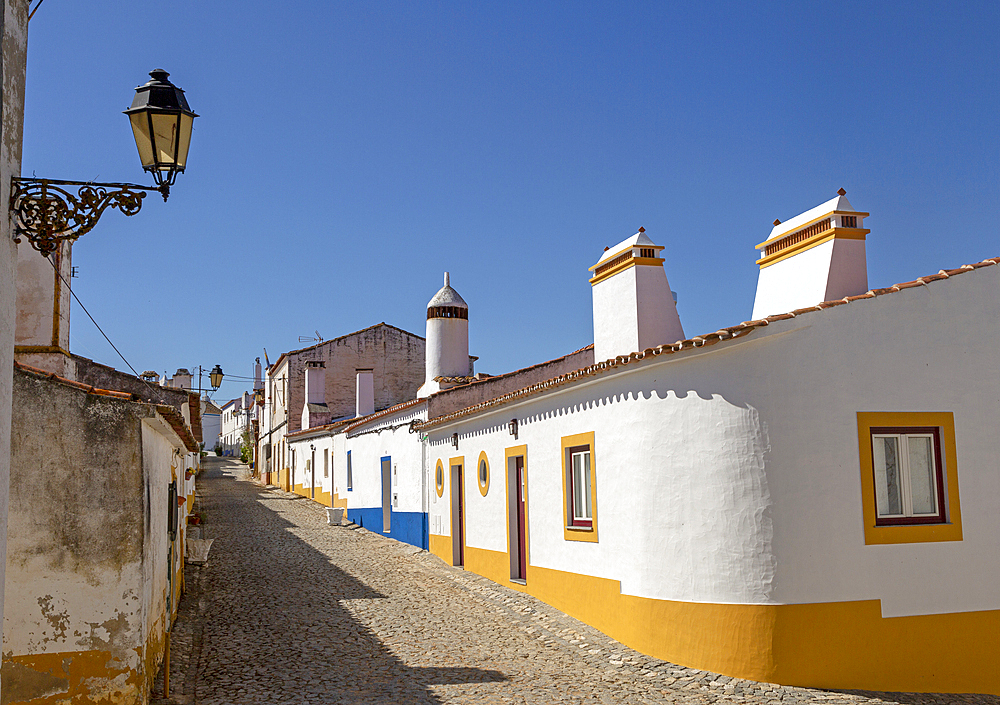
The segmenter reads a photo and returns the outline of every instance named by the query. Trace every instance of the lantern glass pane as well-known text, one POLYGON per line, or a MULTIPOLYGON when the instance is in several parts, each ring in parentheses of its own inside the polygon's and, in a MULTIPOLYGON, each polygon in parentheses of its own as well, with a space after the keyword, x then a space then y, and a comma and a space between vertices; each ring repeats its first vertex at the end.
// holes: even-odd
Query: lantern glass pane
POLYGON ((176 165, 179 171, 183 171, 185 167, 193 128, 193 119, 190 115, 180 114, 179 137, 179 144, 176 165))
POLYGON ((153 160, 152 145, 149 133, 147 115, 143 112, 130 114, 129 117, 141 162, 144 168, 149 167, 153 165, 153 160))
POLYGON ((162 170, 170 170, 174 167, 176 155, 177 143, 178 114, 155 114, 151 116, 153 126, 155 159, 157 167, 162 170))

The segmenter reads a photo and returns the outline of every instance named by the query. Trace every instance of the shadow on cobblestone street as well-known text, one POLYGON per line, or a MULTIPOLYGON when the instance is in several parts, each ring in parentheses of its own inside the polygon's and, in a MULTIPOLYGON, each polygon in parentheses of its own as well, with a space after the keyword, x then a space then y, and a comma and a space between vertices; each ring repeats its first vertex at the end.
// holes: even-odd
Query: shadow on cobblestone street
POLYGON ((200 509, 207 514, 205 537, 215 539, 206 567, 187 566, 187 593, 174 635, 171 702, 200 703, 404 703, 438 703, 428 685, 504 680, 498 671, 466 667, 414 667, 405 665, 344 607, 345 602, 356 600, 385 600, 385 596, 332 563, 331 559, 296 535, 303 530, 283 518, 280 507, 297 501, 262 490, 250 482, 240 482, 216 464, 199 477, 200 509))
POLYGON ((185 568, 186 592, 171 636, 170 699, 162 696, 163 673, 157 680, 152 703, 220 705, 335 703, 529 703, 706 705, 713 702, 740 705, 807 704, 1000 705, 1000 696, 830 691, 754 682, 673 664, 637 652, 526 594, 511 591, 481 576, 448 566, 431 554, 362 529, 327 526, 323 507, 302 497, 250 482, 245 467, 232 460, 209 458, 198 481, 198 509, 208 515, 202 537, 216 539, 206 565, 185 568))

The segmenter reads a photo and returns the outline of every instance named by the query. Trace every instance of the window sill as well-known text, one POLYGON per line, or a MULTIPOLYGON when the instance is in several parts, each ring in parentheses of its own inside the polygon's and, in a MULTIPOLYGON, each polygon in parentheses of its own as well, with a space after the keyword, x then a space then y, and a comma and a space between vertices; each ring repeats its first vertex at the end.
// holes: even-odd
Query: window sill
POLYGON ((524 586, 526 586, 526 581, 525 579, 517 578, 511 578, 510 577, 509 582, 519 585, 524 586))
POLYGON ((577 541, 598 543, 598 536, 596 526, 589 527, 575 526, 564 526, 564 540, 569 541, 577 541))

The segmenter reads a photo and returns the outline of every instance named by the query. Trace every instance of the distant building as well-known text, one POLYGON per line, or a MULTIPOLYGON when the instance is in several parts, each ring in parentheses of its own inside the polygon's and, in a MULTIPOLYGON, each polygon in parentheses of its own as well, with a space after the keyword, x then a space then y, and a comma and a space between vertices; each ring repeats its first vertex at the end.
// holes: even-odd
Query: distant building
POLYGON ((221 408, 221 433, 220 442, 224 455, 231 456, 240 456, 245 433, 251 433, 251 423, 255 416, 254 396, 247 392, 224 404, 221 408))

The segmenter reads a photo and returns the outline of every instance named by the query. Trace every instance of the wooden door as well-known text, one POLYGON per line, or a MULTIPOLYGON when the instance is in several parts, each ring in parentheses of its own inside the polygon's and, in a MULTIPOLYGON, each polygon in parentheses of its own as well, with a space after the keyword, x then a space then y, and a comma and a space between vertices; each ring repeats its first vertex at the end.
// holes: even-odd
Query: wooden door
POLYGON ((382 500, 382 511, 383 533, 390 533, 391 529, 391 456, 381 457, 382 500))
POLYGON ((461 464, 451 465, 452 534, 453 540, 453 566, 464 567, 464 493, 463 468, 461 464))
POLYGON ((526 567, 527 563, 526 554, 526 480, 523 455, 515 458, 516 490, 517 543, 518 549, 518 578, 524 580, 526 576, 526 567))

